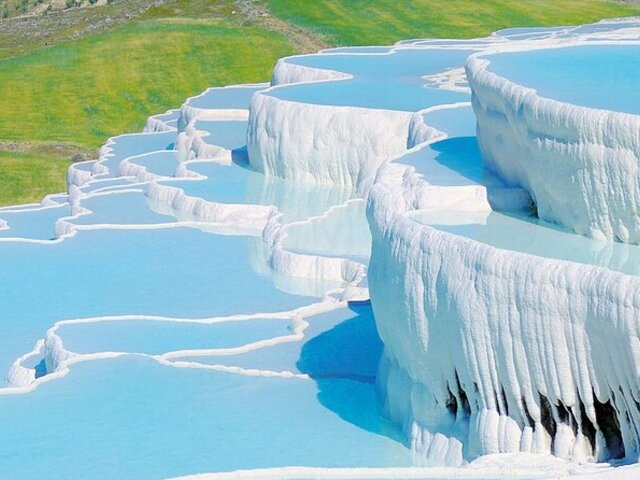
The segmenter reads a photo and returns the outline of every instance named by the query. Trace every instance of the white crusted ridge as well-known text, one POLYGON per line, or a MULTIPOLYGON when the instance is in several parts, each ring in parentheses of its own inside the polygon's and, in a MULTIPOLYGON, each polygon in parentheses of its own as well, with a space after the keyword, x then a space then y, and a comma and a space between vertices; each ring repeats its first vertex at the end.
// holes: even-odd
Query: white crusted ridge
POLYGON ((467 75, 473 91, 473 105, 478 121, 478 142, 489 166, 511 184, 521 186, 530 191, 536 203, 539 216, 544 219, 557 222, 579 233, 598 239, 640 243, 640 204, 637 193, 640 189, 640 177, 637 173, 640 163, 640 116, 624 113, 595 109, 561 102, 539 96, 535 90, 518 85, 490 71, 490 57, 469 58, 467 65, 467 75))
POLYGON ((81 165, 94 166, 97 160, 88 161, 76 163, 70 166, 67 172, 67 185, 69 186, 73 185, 76 186, 80 186, 90 181, 93 176, 91 171, 84 170, 79 168, 81 165))
MULTIPOLYGON (((640 344, 634 319, 638 317, 640 279, 595 267, 545 259, 498 249, 431 228, 415 221, 409 214, 425 205, 405 197, 419 184, 403 181, 410 172, 399 172, 403 166, 390 164, 382 169, 370 193, 368 214, 373 237, 373 248, 369 274, 370 289, 379 332, 386 347, 378 381, 388 417, 404 428, 415 449, 425 454, 432 464, 460 464, 479 455, 502 452, 551 453, 578 461, 620 455, 621 444, 606 446, 606 442, 622 441, 627 457, 637 458, 639 435, 635 418, 640 419, 638 404, 629 401, 637 390, 636 381, 611 374, 609 367, 613 361, 621 371, 637 372, 639 366, 634 359, 640 344), (604 439, 602 421, 596 411, 614 407, 620 424, 620 437, 604 439), (606 306, 629 304, 612 325, 606 306), (542 422, 550 422, 556 430, 553 439, 548 432, 551 426, 542 422), (583 429, 589 426, 593 449, 583 429), (629 334, 629 343, 621 341, 629 334)), ((488 203, 475 202, 481 216, 490 212, 488 203)), ((472 208, 473 201, 462 206, 472 208)))
POLYGON ((136 182, 150 182, 161 179, 166 177, 149 172, 146 167, 135 163, 135 159, 138 157, 143 157, 149 154, 145 154, 137 156, 129 157, 121 161, 118 166, 118 176, 125 177, 134 177, 136 182))
POLYGON ((253 95, 251 106, 247 139, 249 159, 253 168, 264 174, 286 178, 292 181, 312 182, 343 185, 358 185, 366 179, 374 175, 379 165, 388 157, 402 152, 406 147, 407 133, 412 114, 407 112, 369 109, 365 108, 316 105, 282 100, 270 95, 266 92, 253 95))
POLYGON ((225 160, 230 165, 232 158, 232 151, 222 146, 208 143, 203 139, 210 135, 209 132, 197 129, 194 122, 186 126, 184 130, 178 134, 176 141, 176 148, 180 162, 197 159, 215 159, 219 162, 225 160))
POLYGON ((185 195, 182 189, 156 182, 152 182, 147 187, 146 194, 153 209, 158 212, 176 216, 181 222, 190 221, 221 224, 226 224, 241 232, 260 236, 269 219, 276 213, 275 207, 269 206, 241 204, 226 204, 209 201, 196 197, 185 195))
POLYGON ((176 124, 179 113, 179 109, 171 109, 163 114, 154 115, 149 117, 143 131, 144 133, 161 132, 172 131, 176 130, 176 124))
MULTIPOLYGON (((281 215, 274 215, 266 225, 263 232, 263 239, 267 247, 269 254, 268 262, 272 270, 287 277, 311 278, 343 282, 354 287, 360 287, 366 275, 366 268, 361 263, 345 258, 296 253, 289 250, 284 246, 288 232, 295 224, 281 224, 281 215)), ((366 287, 363 291, 356 292, 351 288, 349 300, 367 298, 366 287)), ((315 219, 312 218, 299 223, 311 224, 315 219)), ((319 217, 324 217, 330 213, 326 212, 319 217)))
POLYGON ((407 144, 407 149, 411 149, 422 144, 426 144, 445 139, 447 134, 426 123, 423 116, 424 113, 447 109, 459 108, 471 105, 470 103, 464 102, 462 103, 451 104, 428 108, 413 114, 409 126, 407 144))
POLYGON ((240 85, 231 85, 223 87, 212 87, 200 94, 186 100, 181 107, 177 123, 177 130, 180 132, 184 131, 187 126, 197 120, 246 120, 248 116, 247 108, 239 105, 231 108, 203 108, 192 105, 192 100, 216 93, 224 95, 226 90, 242 88, 253 89, 260 87, 267 87, 267 84, 242 84, 240 85))
MULTIPOLYGON (((471 211, 479 224, 494 209, 524 208, 527 198, 517 189, 487 189, 480 185, 458 186, 430 185, 399 157, 381 167, 369 195, 368 216, 373 238, 373 248, 369 271, 369 285, 378 329, 386 348, 377 380, 386 416, 403 429, 414 449, 425 455, 430 464, 462 464, 481 455, 503 452, 551 453, 578 463, 620 457, 636 463, 640 449, 640 405, 637 400, 640 345, 638 322, 640 303, 640 278, 602 268, 503 250, 427 226, 414 218, 417 212, 430 212, 450 217, 459 210, 462 223, 470 223, 471 211)), ((415 118, 411 131, 425 132, 415 138, 430 143, 443 138, 415 118)), ((513 151, 505 150, 504 165, 519 160, 513 151)), ((486 124, 489 134, 498 136, 503 130, 491 131, 495 122, 486 124)), ((613 145, 618 137, 612 129, 607 140, 613 145)), ((620 133, 625 147, 630 138, 624 131, 620 133)), ((470 69, 481 60, 469 60, 470 69)), ((489 107, 480 114, 493 115, 489 107)))
POLYGON ((285 57, 278 60, 274 68, 271 83, 272 86, 299 83, 314 82, 332 80, 348 79, 352 76, 342 72, 305 66, 292 63, 288 59, 299 57, 296 56, 292 57, 285 57))
POLYGON ((290 311, 232 315, 220 317, 200 318, 183 318, 147 315, 124 315, 91 317, 58 321, 47 331, 45 337, 37 342, 32 350, 18 358, 14 363, 9 374, 12 386, 0 388, 0 396, 29 393, 42 384, 65 376, 73 364, 107 358, 113 358, 125 355, 136 355, 150 358, 163 365, 181 368, 207 369, 247 376, 294 378, 309 380, 310 376, 287 371, 277 371, 261 369, 249 369, 237 366, 220 364, 209 364, 181 360, 186 357, 205 356, 237 355, 287 342, 299 342, 304 340, 304 333, 309 325, 307 318, 347 307, 346 301, 336 301, 329 297, 323 301, 304 306, 290 311), (290 320, 289 334, 265 339, 231 348, 192 349, 184 350, 170 350, 160 354, 126 351, 99 351, 81 354, 67 350, 58 334, 59 327, 72 325, 127 321, 166 322, 182 324, 191 324, 212 325, 229 322, 270 320, 275 319, 290 320), (24 365, 27 360, 42 357, 46 365, 46 375, 36 378, 35 369, 24 365))
POLYGON ((458 68, 453 68, 441 73, 424 76, 423 79, 427 81, 427 84, 435 86, 442 89, 466 93, 472 93, 467 83, 465 71, 463 67, 458 68))

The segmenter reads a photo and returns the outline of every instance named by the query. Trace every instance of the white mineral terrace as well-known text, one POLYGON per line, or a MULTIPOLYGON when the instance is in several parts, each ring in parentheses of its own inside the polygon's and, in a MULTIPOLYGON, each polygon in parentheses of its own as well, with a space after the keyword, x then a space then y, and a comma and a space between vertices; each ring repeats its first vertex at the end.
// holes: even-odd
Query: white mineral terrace
POLYGON ((0 471, 16 478, 118 478, 556 479, 640 479, 640 216, 639 19, 617 19, 579 27, 514 28, 473 40, 408 40, 391 47, 347 47, 279 60, 270 83, 211 88, 175 109, 150 117, 144 131, 109 138, 96 160, 74 164, 68 172, 68 192, 46 196, 42 203, 0 208, 0 275, 3 293, 0 344, 0 370, 7 372, 0 388, 0 471))

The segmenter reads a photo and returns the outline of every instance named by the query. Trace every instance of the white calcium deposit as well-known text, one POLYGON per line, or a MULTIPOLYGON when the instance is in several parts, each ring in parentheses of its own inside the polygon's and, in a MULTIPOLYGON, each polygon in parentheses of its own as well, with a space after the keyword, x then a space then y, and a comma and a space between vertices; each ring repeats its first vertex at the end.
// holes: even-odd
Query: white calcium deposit
POLYGON ((489 71, 490 59, 478 57, 469 59, 467 66, 467 74, 473 93, 473 107, 478 120, 478 139, 481 149, 491 168, 512 184, 519 185, 530 191, 535 200, 540 217, 560 223, 578 233, 596 238, 634 243, 640 243, 640 134, 640 115, 593 109, 561 102, 539 96, 535 90, 521 86, 489 71))

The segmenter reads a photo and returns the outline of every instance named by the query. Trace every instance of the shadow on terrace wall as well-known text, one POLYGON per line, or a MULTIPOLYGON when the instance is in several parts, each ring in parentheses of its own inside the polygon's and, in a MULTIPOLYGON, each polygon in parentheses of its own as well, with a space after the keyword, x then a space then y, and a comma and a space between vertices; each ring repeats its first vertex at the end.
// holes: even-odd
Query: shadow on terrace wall
POLYGON ((367 431, 402 441, 398 431, 379 415, 376 395, 375 378, 383 347, 376 328, 370 302, 353 302, 349 304, 352 316, 325 332, 309 340, 302 349, 300 357, 296 365, 300 371, 312 377, 318 386, 318 398, 322 405, 334 412, 343 419, 367 431))

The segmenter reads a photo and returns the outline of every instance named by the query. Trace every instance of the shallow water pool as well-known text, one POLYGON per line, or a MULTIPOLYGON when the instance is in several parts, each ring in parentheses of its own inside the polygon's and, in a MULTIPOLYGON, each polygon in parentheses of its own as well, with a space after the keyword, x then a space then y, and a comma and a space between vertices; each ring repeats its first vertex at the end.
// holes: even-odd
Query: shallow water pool
POLYGON ((413 218, 417 221, 437 229, 465 237, 503 249, 544 257, 593 265, 633 275, 640 275, 640 246, 620 243, 599 241, 566 231, 555 225, 544 222, 533 217, 495 212, 487 213, 483 215, 478 213, 468 214, 452 212, 450 216, 419 211, 413 218))
POLYGON ((251 245, 245 237, 216 235, 189 228, 166 228, 150 230, 109 230, 83 231, 61 243, 47 246, 19 243, 4 244, 0 250, 0 287, 3 292, 3 310, 0 326, 4 334, 0 336, 0 372, 7 372, 14 360, 31 349, 36 341, 57 321, 95 316, 143 314, 185 318, 197 318, 289 310, 314 302, 312 298, 285 293, 277 289, 260 257, 251 255, 251 245))
POLYGON ((593 108, 640 114, 640 91, 637 87, 640 82, 640 45, 588 45, 580 46, 496 54, 485 57, 490 61, 489 71, 520 85, 535 89, 540 96, 572 104, 593 108))

